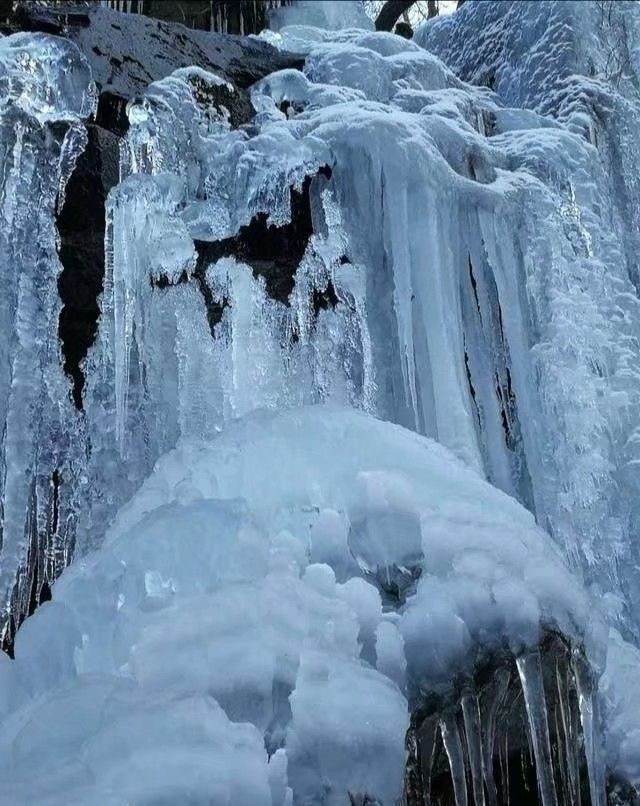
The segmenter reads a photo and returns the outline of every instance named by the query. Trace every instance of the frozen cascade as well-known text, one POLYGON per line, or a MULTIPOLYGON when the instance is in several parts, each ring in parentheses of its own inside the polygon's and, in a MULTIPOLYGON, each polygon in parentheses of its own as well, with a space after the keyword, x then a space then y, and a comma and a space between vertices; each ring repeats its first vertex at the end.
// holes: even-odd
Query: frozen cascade
POLYGON ((69 385, 61 368, 57 326, 60 304, 57 293, 57 280, 61 269, 56 252, 57 235, 54 219, 55 206, 64 198, 64 185, 86 140, 82 120, 91 114, 96 100, 88 66, 75 47, 64 40, 42 35, 19 34, 0 40, 0 83, 3 95, 0 110, 2 177, 0 192, 2 223, 0 239, 0 326, 3 335, 0 356, 0 421, 3 435, 0 456, 2 506, 0 584, 0 610, 3 616, 3 641, 10 640, 19 620, 38 603, 67 562, 76 511, 71 495, 80 492, 78 470, 82 458, 81 423, 70 400, 69 385), (11 621, 5 620, 8 609, 14 614, 11 621))
POLYGON ((543 806, 555 806, 557 799, 553 777, 551 744, 550 740, 540 658, 537 649, 532 652, 528 652, 518 657, 517 662, 518 673, 521 679, 535 758, 538 782, 543 806))
MULTIPOLYGON (((636 2, 496 3, 470 3, 460 13, 419 28, 415 41, 442 57, 461 79, 492 88, 498 107, 488 116, 490 141, 512 153, 517 140, 530 151, 520 164, 555 191, 556 199, 551 208, 539 207, 521 226, 529 247, 522 250, 521 276, 505 277, 503 283, 519 282, 519 306, 502 303, 505 331, 511 354, 511 372, 519 410, 525 407, 528 425, 522 433, 532 487, 532 506, 538 518, 567 549, 595 589, 606 596, 625 633, 637 636, 640 587, 636 534, 638 366, 638 230, 640 197, 635 166, 640 150, 636 124, 640 108, 637 53, 640 17, 636 2), (552 228, 563 230, 567 245, 543 233, 553 217, 552 228), (568 162, 547 161, 561 139, 568 162), (575 149, 566 132, 575 133, 584 144, 575 149), (518 368, 536 385, 517 380, 518 368)), ((492 248, 497 229, 487 221, 483 227, 486 248, 492 248)), ((496 242, 509 249, 509 240, 496 242)))
MULTIPOLYGON (((615 18, 605 33, 591 5, 577 28, 593 59, 568 57, 575 3, 490 3, 492 25, 501 47, 496 56, 473 1, 448 20, 429 23, 412 41, 362 28, 332 31, 303 24, 311 6, 278 9, 277 31, 264 35, 305 58, 302 70, 286 69, 267 75, 242 99, 232 83, 195 65, 150 83, 127 107, 128 131, 120 142, 120 183, 109 193, 105 222, 105 277, 97 336, 82 368, 85 381, 79 413, 60 365, 55 214, 87 139, 84 123, 96 107, 90 72, 75 45, 39 34, 2 37, 3 525, 1 580, 7 591, 32 556, 52 561, 14 589, 25 600, 14 612, 28 612, 33 581, 51 581, 67 563, 74 541, 78 557, 16 636, 15 661, 0 657, 0 769, 15 804, 215 803, 282 806, 515 802, 537 790, 543 805, 604 802, 608 771, 640 783, 639 708, 629 691, 634 648, 614 632, 600 698, 596 691, 606 652, 608 622, 630 639, 639 633, 636 513, 639 348, 635 204, 640 204, 628 153, 635 154, 637 6, 622 27, 627 55, 617 77, 601 76, 615 18), (513 42, 501 37, 509 26, 534 38, 513 42), (521 63, 512 84, 504 76, 513 62, 521 63), (255 115, 236 112, 249 96, 255 115)), ((343 2, 312 6, 314 24, 331 24, 343 2)))

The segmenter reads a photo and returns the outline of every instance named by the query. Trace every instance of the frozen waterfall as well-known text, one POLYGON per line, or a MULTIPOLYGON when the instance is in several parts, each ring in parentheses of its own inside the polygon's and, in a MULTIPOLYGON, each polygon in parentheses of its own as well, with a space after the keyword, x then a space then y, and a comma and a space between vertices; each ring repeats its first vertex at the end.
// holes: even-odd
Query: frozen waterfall
POLYGON ((205 33, 191 40, 176 26, 188 63, 163 65, 172 27, 157 24, 95 6, 76 30, 66 16, 58 35, 22 32, 0 37, 0 418, 0 575, 5 645, 16 657, 0 654, 0 766, 3 796, 12 804, 299 806, 541 803, 545 806, 631 802, 640 781, 640 511, 636 502, 640 483, 640 184, 640 5, 636 2, 479 2, 421 25, 412 40, 374 30, 359 3, 303 1, 275 11, 271 31, 229 45, 275 66, 234 82, 237 54, 213 70, 205 33), (79 231, 68 241, 69 218, 95 192, 100 248, 98 318, 66 331, 75 272, 89 260, 79 231), (124 80, 123 42, 135 52, 135 83, 124 80))

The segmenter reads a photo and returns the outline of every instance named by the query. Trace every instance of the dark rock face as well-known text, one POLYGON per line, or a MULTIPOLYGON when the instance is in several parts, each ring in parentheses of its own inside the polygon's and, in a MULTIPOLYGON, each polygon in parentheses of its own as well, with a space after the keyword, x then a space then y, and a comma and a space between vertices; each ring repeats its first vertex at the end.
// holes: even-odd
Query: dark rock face
MULTIPOLYGON (((280 52, 266 43, 250 38, 189 29, 179 24, 165 22, 134 14, 124 14, 99 6, 89 7, 68 3, 52 7, 43 7, 30 2, 19 2, 14 17, 14 25, 17 30, 43 31, 66 37, 75 43, 87 58, 100 93, 107 96, 98 115, 99 124, 117 133, 122 129, 123 116, 115 99, 125 103, 140 94, 148 84, 167 76, 176 69, 195 65, 212 72, 227 80, 242 91, 269 73, 289 67, 301 67, 303 60, 297 56, 280 52), (106 125, 112 120, 118 121, 118 126, 106 125)), ((246 112, 237 117, 246 118, 246 112)))
MULTIPOLYGON (((207 266, 224 257, 233 257, 251 267, 254 275, 264 279, 266 292, 273 299, 287 305, 295 283, 296 273, 314 230, 311 199, 313 183, 320 179, 330 179, 332 169, 328 166, 322 166, 315 175, 306 176, 300 189, 290 187, 291 220, 281 226, 269 225, 267 213, 259 213, 246 225, 241 227, 235 236, 216 241, 195 240, 194 244, 198 257, 193 277, 204 299, 210 330, 213 337, 229 301, 214 298, 205 278, 207 266)), ((322 309, 333 307, 339 302, 333 285, 329 282, 326 289, 314 291, 313 307, 316 314, 322 309)), ((162 277, 153 281, 154 287, 163 289, 171 285, 166 278, 162 277)), ((183 283, 189 280, 185 272, 176 282, 183 283)))
MULTIPOLYGON (((268 214, 260 213, 253 218, 248 225, 241 227, 236 236, 213 242, 195 241, 199 267, 231 255, 251 267, 255 276, 263 277, 268 295, 285 304, 289 305, 289 296, 294 287, 295 275, 313 231, 310 194, 313 176, 306 176, 301 189, 291 188, 291 221, 281 226, 268 226, 268 214)), ((324 165, 315 176, 330 178, 332 169, 324 165)))
POLYGON ((80 156, 66 188, 65 201, 57 219, 60 242, 59 255, 63 268, 58 281, 58 288, 63 305, 59 322, 59 331, 64 359, 64 370, 73 380, 73 395, 76 408, 82 408, 82 393, 84 382, 81 364, 95 338, 99 312, 98 297, 102 290, 104 274, 105 205, 108 192, 118 181, 118 139, 113 133, 91 124, 88 128, 88 142, 86 150, 80 156))

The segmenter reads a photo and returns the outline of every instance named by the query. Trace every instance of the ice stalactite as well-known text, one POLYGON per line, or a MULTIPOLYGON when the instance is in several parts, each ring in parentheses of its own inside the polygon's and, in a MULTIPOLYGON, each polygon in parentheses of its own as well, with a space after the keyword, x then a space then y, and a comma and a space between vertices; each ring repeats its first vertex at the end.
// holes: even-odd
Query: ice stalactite
POLYGON ((553 777, 551 741, 550 740, 547 711, 543 683, 540 656, 537 649, 532 652, 527 652, 516 659, 516 663, 524 696, 530 735, 535 759, 538 785, 543 806, 555 806, 557 799, 553 777))
POLYGON ((71 401, 69 384, 61 368, 57 323, 60 307, 56 285, 61 268, 57 255, 56 207, 64 197, 65 184, 87 139, 82 120, 91 114, 96 103, 89 68, 73 44, 45 36, 20 34, 0 40, 0 83, 4 89, 0 115, 3 173, 0 201, 2 212, 2 233, 0 237, 1 329, 3 333, 0 366, 2 392, 0 401, 2 489, 0 607, 5 623, 2 643, 10 648, 17 625, 47 594, 47 588, 67 563, 73 539, 75 511, 71 498, 79 492, 78 461, 82 455, 81 424, 71 401))
MULTIPOLYGON (((101 436, 94 439, 89 471, 92 486, 115 491, 107 510, 112 517, 115 508, 148 473, 154 461, 181 436, 210 437, 230 419, 260 406, 289 406, 335 398, 368 408, 372 408, 375 383, 364 297, 364 268, 347 259, 348 242, 330 183, 329 153, 316 142, 285 137, 274 152, 275 132, 249 138, 232 126, 226 106, 236 90, 215 76, 195 69, 182 70, 153 86, 129 111, 132 126, 123 149, 126 178, 112 193, 107 205, 106 276, 98 340, 90 356, 85 405, 89 421, 103 424, 101 436), (116 480, 118 463, 128 466, 128 479, 116 480), (120 457, 112 466, 105 456, 120 457)), ((107 523, 108 517, 102 509, 100 517, 86 511, 86 523, 107 523)))

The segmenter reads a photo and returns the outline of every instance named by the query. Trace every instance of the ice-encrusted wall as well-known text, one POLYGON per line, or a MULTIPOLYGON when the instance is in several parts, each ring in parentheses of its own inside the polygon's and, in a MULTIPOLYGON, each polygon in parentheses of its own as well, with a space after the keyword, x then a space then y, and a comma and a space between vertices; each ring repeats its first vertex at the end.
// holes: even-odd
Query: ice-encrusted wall
POLYGON ((581 564, 587 578, 601 594, 610 595, 612 610, 622 609, 622 622, 637 635, 640 582, 637 576, 637 535, 638 433, 638 263, 639 191, 635 167, 640 149, 636 123, 640 108, 638 64, 638 7, 636 3, 471 3, 458 14, 420 28, 415 40, 445 59, 462 79, 493 89, 500 107, 491 118, 492 142, 507 145, 510 159, 533 173, 555 193, 554 212, 537 211, 525 224, 530 256, 524 250, 521 274, 525 349, 522 364, 532 389, 516 388, 516 398, 530 401, 525 440, 538 520, 563 542, 581 564), (565 246, 544 234, 551 216, 568 241, 565 246), (526 153, 522 162, 512 151, 518 141, 526 153), (558 146, 564 153, 562 160, 548 158, 558 146), (521 135, 503 133, 510 128, 523 128, 521 135), (535 135, 532 126, 545 126, 535 135))
MULTIPOLYGON (((79 558, 99 549, 60 581, 54 599, 18 635, 15 665, 3 665, 9 720, 0 737, 0 766, 20 757, 13 790, 18 803, 45 797, 30 775, 39 739, 34 695, 47 701, 43 736, 57 720, 56 686, 69 686, 72 707, 89 709, 95 737, 70 734, 58 780, 80 798, 186 796, 171 740, 158 747, 180 723, 204 793, 219 784, 236 803, 343 802, 345 792, 391 804, 400 791, 408 710, 467 667, 478 647, 508 647, 514 671, 543 804, 555 804, 559 785, 575 793, 578 760, 552 756, 538 643, 538 624, 561 631, 575 653, 599 670, 606 646, 601 614, 633 638, 638 631, 636 512, 639 338, 634 173, 638 7, 625 5, 625 23, 596 4, 468 3, 452 18, 427 24, 412 43, 389 34, 286 26, 264 38, 304 58, 304 68, 276 71, 251 86, 252 118, 240 112, 247 99, 224 77, 196 67, 181 68, 149 85, 127 107, 128 130, 120 145, 120 179, 106 203, 104 284, 96 339, 83 364, 82 412, 73 407, 57 336, 58 312, 55 213, 86 137, 83 123, 96 106, 88 64, 70 42, 35 34, 0 39, 7 99, 2 110, 4 162, 2 255, 6 380, 2 584, 8 592, 31 550, 53 565, 38 572, 36 593, 16 587, 21 613, 32 610, 75 546, 79 558), (255 595, 260 603, 241 648, 214 615, 255 595), (220 781, 198 754, 201 729, 229 764, 220 781), (146 741, 167 767, 160 783, 147 776, 146 741), (532 511, 560 548, 556 551, 520 506, 481 481, 481 476, 532 511), (247 649, 261 629, 274 641, 255 666, 247 649), (136 764, 120 780, 121 740, 127 734, 136 764), (200 558, 199 539, 221 556, 221 569, 200 558), (355 708, 350 744, 341 710, 355 708), (245 782, 234 765, 240 757, 253 767, 245 782), (42 187, 40 206, 30 204, 34 177, 42 187), (231 663, 243 688, 217 670, 231 663), (371 414, 441 443, 374 421, 371 414), (350 757, 349 766, 330 749, 337 742, 350 757), (362 685, 365 700, 343 697, 362 685), (595 608, 580 580, 603 602, 595 608), (278 600, 282 578, 291 594, 278 600)), ((477 694, 462 697, 464 729, 438 722, 459 801, 467 776, 487 776, 474 750, 477 694)), ((594 804, 605 797, 593 684, 575 672, 574 692, 594 804)), ((635 744, 622 718, 606 762, 632 779, 635 744)), ((617 669, 607 669, 607 690, 616 702, 617 669)))
MULTIPOLYGON (((594 3, 585 14, 570 5, 527 12, 498 2, 489 25, 475 8, 425 29, 445 57, 450 28, 468 39, 475 26, 535 36, 550 13, 548 44, 556 57, 541 90, 535 45, 519 38, 503 47, 528 54, 516 75, 522 88, 515 108, 495 77, 496 92, 464 84, 418 45, 383 34, 344 32, 311 46, 285 30, 283 45, 307 53, 304 71, 276 72, 252 88, 257 115, 251 128, 234 128, 207 95, 216 78, 185 70, 154 84, 129 111, 131 126, 124 149, 123 176, 130 175, 110 200, 109 264, 100 337, 97 407, 103 410, 105 377, 115 418, 99 437, 108 447, 111 437, 142 477, 178 434, 209 433, 228 418, 261 405, 294 405, 336 396, 437 439, 531 509, 563 547, 572 564, 603 595, 625 629, 635 632, 638 586, 634 543, 639 346, 634 239, 627 199, 635 196, 632 178, 619 193, 611 160, 631 149, 610 143, 616 129, 602 110, 635 103, 631 77, 627 95, 606 80, 606 43, 594 3), (297 269, 285 268, 286 237, 261 268, 229 240, 262 217, 266 241, 288 222, 291 190, 301 191, 304 177, 311 231, 297 269), (563 52, 574 52, 573 17, 591 34, 592 76, 577 79, 563 52), (290 290, 273 299, 269 277, 290 272, 290 290), (314 297, 329 290, 330 305, 314 310, 314 297)), ((517 58, 495 56, 499 68, 517 58)))

